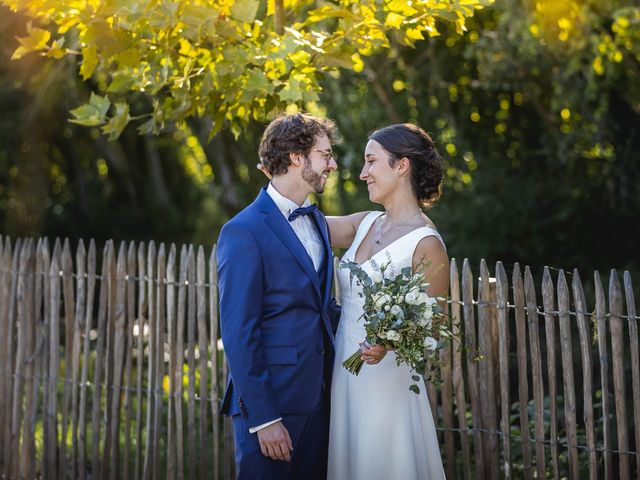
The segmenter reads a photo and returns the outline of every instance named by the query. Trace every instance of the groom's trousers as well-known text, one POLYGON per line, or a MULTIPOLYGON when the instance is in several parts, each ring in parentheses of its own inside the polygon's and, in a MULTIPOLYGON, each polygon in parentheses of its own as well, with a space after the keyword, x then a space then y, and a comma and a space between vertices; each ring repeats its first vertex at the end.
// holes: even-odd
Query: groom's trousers
POLYGON ((326 480, 329 427, 329 416, 328 399, 325 398, 317 408, 312 413, 301 415, 283 415, 283 424, 287 429, 291 438, 293 446, 290 462, 275 460, 263 455, 260 449, 257 433, 250 434, 248 426, 240 414, 233 417, 236 456, 237 479, 242 480, 326 480))

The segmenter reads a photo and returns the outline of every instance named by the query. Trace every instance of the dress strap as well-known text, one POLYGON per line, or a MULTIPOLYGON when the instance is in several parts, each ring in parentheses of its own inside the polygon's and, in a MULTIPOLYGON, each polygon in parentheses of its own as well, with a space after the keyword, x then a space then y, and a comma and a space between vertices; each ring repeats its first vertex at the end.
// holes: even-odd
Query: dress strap
POLYGON ((446 250, 446 246, 439 232, 435 229, 431 227, 426 226, 415 229, 406 235, 402 242, 406 245, 411 245, 413 252, 420 241, 424 238, 429 236, 433 236, 437 238, 441 243, 446 250))

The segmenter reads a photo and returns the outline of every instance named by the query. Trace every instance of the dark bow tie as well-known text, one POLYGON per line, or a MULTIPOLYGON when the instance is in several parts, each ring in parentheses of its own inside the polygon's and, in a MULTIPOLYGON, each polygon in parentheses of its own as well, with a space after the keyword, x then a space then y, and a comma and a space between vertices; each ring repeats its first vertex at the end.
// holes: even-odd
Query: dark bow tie
POLYGON ((313 214, 314 212, 318 210, 317 204, 313 204, 307 207, 301 207, 296 209, 290 214, 288 218, 289 222, 290 222, 294 220, 300 216, 309 215, 313 214))

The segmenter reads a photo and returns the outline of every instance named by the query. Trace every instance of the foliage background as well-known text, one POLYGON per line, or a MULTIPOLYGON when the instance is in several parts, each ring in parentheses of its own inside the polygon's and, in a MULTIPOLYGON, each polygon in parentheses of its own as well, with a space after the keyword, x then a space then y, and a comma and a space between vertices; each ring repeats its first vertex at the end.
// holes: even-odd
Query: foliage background
MULTIPOLYGON (((511 262, 586 270, 616 268, 640 272, 637 243, 640 231, 640 9, 630 0, 584 1, 528 1, 502 0, 466 21, 468 32, 460 37, 453 24, 439 23, 440 36, 417 41, 413 47, 396 42, 364 58, 360 68, 333 69, 320 77, 317 98, 299 100, 296 107, 336 119, 344 140, 338 147, 340 169, 319 201, 326 213, 339 214, 373 208, 358 178, 366 136, 375 128, 396 122, 413 121, 430 131, 448 161, 444 197, 429 213, 443 234, 452 257, 511 262)), ((69 122, 70 113, 100 88, 100 78, 80 79, 78 58, 69 55, 59 60, 32 54, 11 61, 20 37, 27 35, 27 18, 0 6, 0 232, 10 235, 108 239, 149 239, 212 245, 222 224, 252 200, 267 179, 255 169, 257 144, 266 122, 249 118, 232 130, 228 120, 210 142, 211 121, 205 117, 170 123, 159 136, 138 135, 135 124, 127 126, 117 140, 109 142, 98 127, 86 128, 69 122)), ((131 111, 149 110, 149 100, 141 95, 128 95, 131 111)))

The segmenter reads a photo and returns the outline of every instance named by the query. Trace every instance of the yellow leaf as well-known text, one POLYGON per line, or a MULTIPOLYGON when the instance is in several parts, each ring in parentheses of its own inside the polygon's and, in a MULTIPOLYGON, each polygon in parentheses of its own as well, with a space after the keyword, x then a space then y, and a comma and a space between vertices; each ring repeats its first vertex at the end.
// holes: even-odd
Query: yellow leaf
POLYGON ((80 73, 85 81, 89 79, 93 74, 97 65, 98 58, 97 57, 97 49, 95 45, 90 45, 90 46, 82 48, 82 55, 83 59, 82 64, 80 69, 80 73))
POLYGON ((353 70, 357 73, 359 73, 363 71, 364 67, 364 63, 362 59, 358 53, 354 53, 351 57, 351 58, 353 62, 353 70))
POLYGON ((385 27, 388 28, 399 28, 403 23, 405 19, 406 18, 402 15, 397 14, 397 13, 392 12, 388 14, 388 15, 385 22, 385 27))
POLYGON ((12 55, 12 59, 21 59, 25 54, 43 49, 46 47, 51 35, 49 31, 37 28, 32 28, 28 27, 29 36, 25 37, 17 37, 20 45, 12 55))

